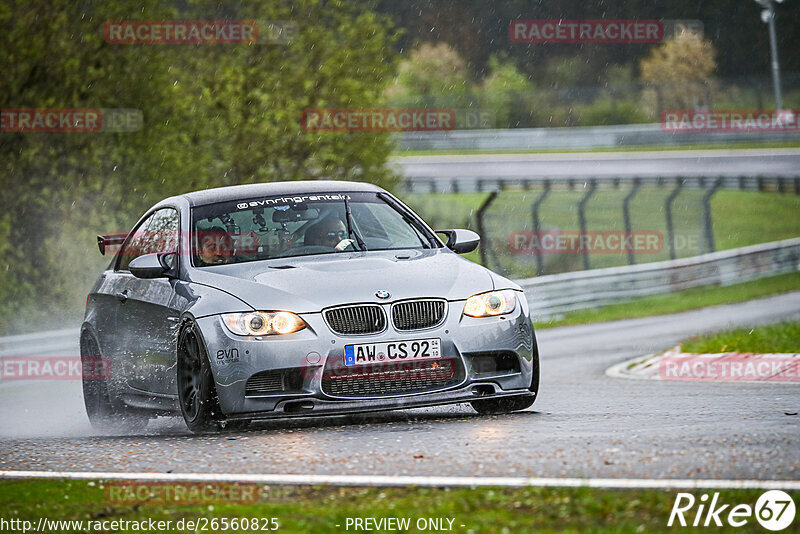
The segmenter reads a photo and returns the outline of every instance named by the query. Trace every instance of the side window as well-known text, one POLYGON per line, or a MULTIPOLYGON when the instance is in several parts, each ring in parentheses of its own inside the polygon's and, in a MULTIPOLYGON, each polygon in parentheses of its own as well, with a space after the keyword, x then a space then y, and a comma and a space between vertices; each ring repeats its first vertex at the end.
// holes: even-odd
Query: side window
POLYGON ((179 224, 179 217, 177 211, 171 208, 165 208, 155 212, 139 226, 132 237, 120 252, 120 259, 117 270, 128 270, 129 263, 135 258, 145 254, 161 252, 177 252, 179 224))

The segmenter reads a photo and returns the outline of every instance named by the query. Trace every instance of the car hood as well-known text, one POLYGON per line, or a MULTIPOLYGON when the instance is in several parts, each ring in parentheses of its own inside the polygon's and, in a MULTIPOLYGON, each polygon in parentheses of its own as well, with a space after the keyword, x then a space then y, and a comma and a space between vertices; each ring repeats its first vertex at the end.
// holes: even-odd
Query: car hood
POLYGON ((495 280, 502 280, 487 269, 445 249, 373 251, 363 253, 342 253, 271 260, 191 269, 188 281, 214 287, 235 296, 256 310, 286 310, 298 313, 314 313, 331 306, 364 302, 387 302, 420 297, 439 297, 451 300, 465 299, 474 294, 494 289, 495 280), (391 296, 387 299, 377 299, 376 291, 387 291, 391 296))

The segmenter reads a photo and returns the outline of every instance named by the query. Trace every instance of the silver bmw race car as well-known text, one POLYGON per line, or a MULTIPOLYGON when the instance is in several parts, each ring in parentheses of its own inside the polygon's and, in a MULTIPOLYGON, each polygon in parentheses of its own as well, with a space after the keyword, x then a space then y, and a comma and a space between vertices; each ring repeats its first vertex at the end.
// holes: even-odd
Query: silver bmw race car
POLYGON ((336 181, 308 181, 234 186, 190 193, 166 199, 149 209, 128 234, 97 236, 101 253, 119 246, 89 295, 80 340, 82 359, 104 361, 110 371, 102 377, 83 377, 86 410, 93 425, 144 424, 154 416, 181 413, 191 431, 245 426, 250 421, 277 417, 330 415, 469 402, 478 413, 493 414, 525 409, 534 403, 539 385, 539 357, 526 299, 518 285, 458 255, 476 249, 480 236, 468 230, 435 231, 393 195, 372 184, 336 181))

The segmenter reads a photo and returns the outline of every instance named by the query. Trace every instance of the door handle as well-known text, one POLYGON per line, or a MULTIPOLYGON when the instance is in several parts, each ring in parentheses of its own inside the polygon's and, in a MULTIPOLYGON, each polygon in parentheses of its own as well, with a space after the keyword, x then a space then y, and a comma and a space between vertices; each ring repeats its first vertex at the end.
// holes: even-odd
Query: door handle
POLYGON ((124 303, 128 298, 128 291, 127 289, 123 291, 116 293, 116 296, 120 302, 124 303))

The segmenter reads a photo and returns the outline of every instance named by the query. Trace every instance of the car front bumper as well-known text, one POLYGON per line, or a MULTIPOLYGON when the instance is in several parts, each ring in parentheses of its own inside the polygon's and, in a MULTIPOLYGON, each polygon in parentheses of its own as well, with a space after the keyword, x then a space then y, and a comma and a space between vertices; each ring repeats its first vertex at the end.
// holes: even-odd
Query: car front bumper
MULTIPOLYGON (((537 357, 535 339, 525 297, 519 292, 515 311, 498 317, 474 318, 463 316, 464 301, 448 302, 445 320, 438 327, 410 332, 395 330, 391 324, 380 334, 345 336, 334 334, 319 313, 300 315, 309 327, 293 334, 256 339, 231 334, 216 315, 197 320, 208 352, 221 408, 228 419, 262 419, 274 417, 328 415, 417 407, 466 402, 478 399, 516 395, 534 395, 529 389, 537 357), (342 366, 345 345, 419 340, 440 338, 442 358, 452 361, 452 377, 447 382, 420 390, 385 393, 334 394, 323 379, 336 369, 347 369, 342 366), (267 393, 248 390, 248 381, 253 375, 271 372, 293 377, 291 386, 267 393), (502 370, 482 365, 496 357, 503 359, 502 370)), ((388 317, 390 304, 383 304, 388 317)), ((383 366, 374 363, 373 369, 383 366)))

